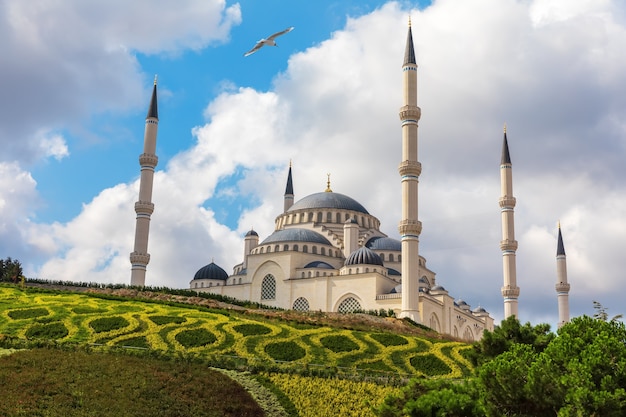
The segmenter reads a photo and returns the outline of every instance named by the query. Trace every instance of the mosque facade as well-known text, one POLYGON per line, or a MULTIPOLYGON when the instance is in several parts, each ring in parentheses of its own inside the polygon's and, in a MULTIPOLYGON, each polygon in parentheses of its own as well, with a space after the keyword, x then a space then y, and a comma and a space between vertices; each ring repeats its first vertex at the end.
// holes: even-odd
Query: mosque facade
POLYGON ((283 212, 276 217, 274 232, 263 239, 252 229, 244 237, 242 262, 234 266, 232 275, 213 262, 199 269, 190 283, 191 290, 217 294, 285 309, 347 313, 358 311, 393 311, 396 316, 409 318, 438 332, 469 341, 479 340, 484 330, 493 330, 494 320, 485 309, 479 306, 474 308, 461 299, 456 299, 442 286, 437 283, 436 275, 427 265, 426 259, 419 254, 419 237, 422 225, 418 218, 418 181, 422 166, 417 160, 418 126, 421 111, 417 104, 417 70, 411 29, 409 25, 403 68, 404 103, 400 110, 402 133, 402 153, 399 171, 402 188, 402 215, 398 227, 400 240, 392 238, 380 230, 381 222, 360 203, 348 196, 331 190, 329 180, 326 190, 295 201, 291 165, 287 174, 283 212))

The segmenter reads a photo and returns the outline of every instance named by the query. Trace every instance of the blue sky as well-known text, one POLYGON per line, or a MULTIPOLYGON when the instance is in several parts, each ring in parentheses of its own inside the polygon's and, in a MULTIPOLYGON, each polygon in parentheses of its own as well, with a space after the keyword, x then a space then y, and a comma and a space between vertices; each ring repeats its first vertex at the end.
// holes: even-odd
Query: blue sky
POLYGON ((156 207, 151 226, 147 284, 186 288, 195 271, 213 259, 227 271, 242 260, 242 236, 253 226, 263 238, 272 232, 274 219, 280 213, 288 163, 293 160, 296 200, 324 189, 330 171, 333 189, 356 199, 381 220, 381 230, 394 238, 400 213, 397 165, 400 159, 401 67, 408 17, 412 18, 418 64, 420 123, 420 217, 424 226, 419 249, 441 285, 473 306, 482 305, 498 319, 502 312, 499 192, 499 163, 503 123, 507 124, 513 164, 518 269, 521 320, 556 323, 555 260, 557 221, 561 221, 568 261, 572 315, 593 313, 592 300, 600 301, 613 314, 623 313, 626 228, 625 141, 626 87, 626 7, 619 0, 438 0, 434 2, 335 1, 296 2, 191 0, 176 4, 165 1, 43 2, 36 9, 16 0, 0 0, 0 44, 8 58, 0 70, 3 92, 0 103, 0 256, 21 259, 27 276, 80 281, 129 282, 139 168, 137 159, 142 150, 144 122, 154 75, 158 75, 159 107, 158 164, 153 199, 156 207), (279 46, 242 57, 260 38, 291 25, 296 29, 277 40, 279 46))

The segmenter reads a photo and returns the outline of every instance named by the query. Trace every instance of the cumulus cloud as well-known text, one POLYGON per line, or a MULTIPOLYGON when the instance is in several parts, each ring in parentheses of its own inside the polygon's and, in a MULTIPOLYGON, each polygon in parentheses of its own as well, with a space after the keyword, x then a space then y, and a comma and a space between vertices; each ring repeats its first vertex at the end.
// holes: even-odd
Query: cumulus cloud
MULTIPOLYGON (((223 92, 204 110, 207 123, 192 130, 196 143, 170 160, 155 177, 153 218, 149 247, 148 284, 186 287, 194 272, 213 259, 227 270, 242 259, 242 236, 252 225, 263 238, 272 232, 274 218, 281 210, 288 162, 293 159, 295 199, 325 189, 327 173, 331 173, 331 189, 355 198, 381 220, 383 231, 395 238, 400 212, 400 180, 396 169, 401 157, 400 123, 397 114, 402 102, 401 68, 406 36, 406 16, 411 15, 418 63, 419 103, 422 109, 419 159, 424 167, 420 182, 420 217, 425 226, 419 247, 440 284, 475 307, 480 303, 498 319, 502 317, 502 265, 500 248, 499 167, 503 125, 506 121, 513 162, 516 230, 521 320, 556 322, 555 261, 557 222, 560 218, 567 252, 573 315, 592 313, 592 300, 597 300, 617 314, 622 306, 620 294, 624 289, 621 277, 626 261, 619 251, 626 235, 623 171, 626 57, 617 52, 626 49, 624 7, 620 2, 477 0, 440 0, 423 10, 408 10, 398 3, 390 3, 367 15, 348 19, 346 26, 325 41, 291 56, 286 72, 277 75, 271 91, 261 92, 243 86, 223 92), (229 197, 244 197, 257 203, 239 214, 237 231, 220 224, 210 203, 221 183, 237 174, 237 186, 227 190, 229 197)), ((132 249, 137 182, 106 189, 66 225, 44 225, 39 235, 55 236, 44 247, 60 251, 38 271, 43 277, 128 282, 130 273, 128 254, 132 249)), ((143 44, 128 34, 117 39, 128 39, 128 48, 143 44)))

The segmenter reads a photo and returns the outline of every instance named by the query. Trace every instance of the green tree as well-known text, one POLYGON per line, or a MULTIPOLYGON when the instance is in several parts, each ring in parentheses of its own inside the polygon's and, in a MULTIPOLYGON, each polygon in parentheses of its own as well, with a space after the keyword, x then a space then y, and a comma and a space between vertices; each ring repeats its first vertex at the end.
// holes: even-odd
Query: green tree
POLYGON ((22 276, 23 272, 21 264, 18 260, 14 260, 10 257, 8 257, 4 260, 0 260, 0 281, 10 281, 15 283, 19 282, 22 276))
POLYGON ((514 344, 510 350, 481 366, 478 373, 479 382, 482 386, 482 402, 486 405, 487 416, 621 416, 626 415, 626 330, 623 323, 618 321, 606 321, 583 316, 574 319, 559 329, 558 334, 542 352, 535 352, 530 345, 514 344))
POLYGON ((400 394, 387 397, 379 407, 373 411, 380 417, 402 417, 406 416, 417 417, 477 417, 486 416, 481 403, 477 401, 478 395, 475 382, 471 379, 461 382, 439 379, 425 379, 411 379, 406 387, 402 389, 400 394))
POLYGON ((511 316, 502 321, 500 325, 495 327, 493 332, 485 331, 481 340, 474 344, 474 348, 470 355, 470 358, 474 365, 479 365, 493 359, 499 355, 507 351, 516 343, 530 345, 535 352, 542 352, 554 338, 556 336, 550 330, 550 325, 546 324, 541 324, 533 326, 529 323, 522 325, 515 316, 511 316))

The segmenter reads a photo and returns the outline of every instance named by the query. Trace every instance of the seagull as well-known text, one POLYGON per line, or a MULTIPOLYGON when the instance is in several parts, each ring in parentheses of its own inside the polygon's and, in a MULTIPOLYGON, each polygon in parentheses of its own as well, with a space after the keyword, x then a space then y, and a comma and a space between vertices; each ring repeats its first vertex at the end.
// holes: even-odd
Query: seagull
POLYGON ((277 32, 269 36, 268 38, 259 40, 253 48, 244 54, 244 57, 252 54, 258 50, 262 47, 266 45, 271 46, 277 46, 275 39, 276 38, 293 30, 295 27, 290 27, 282 31, 277 32))

